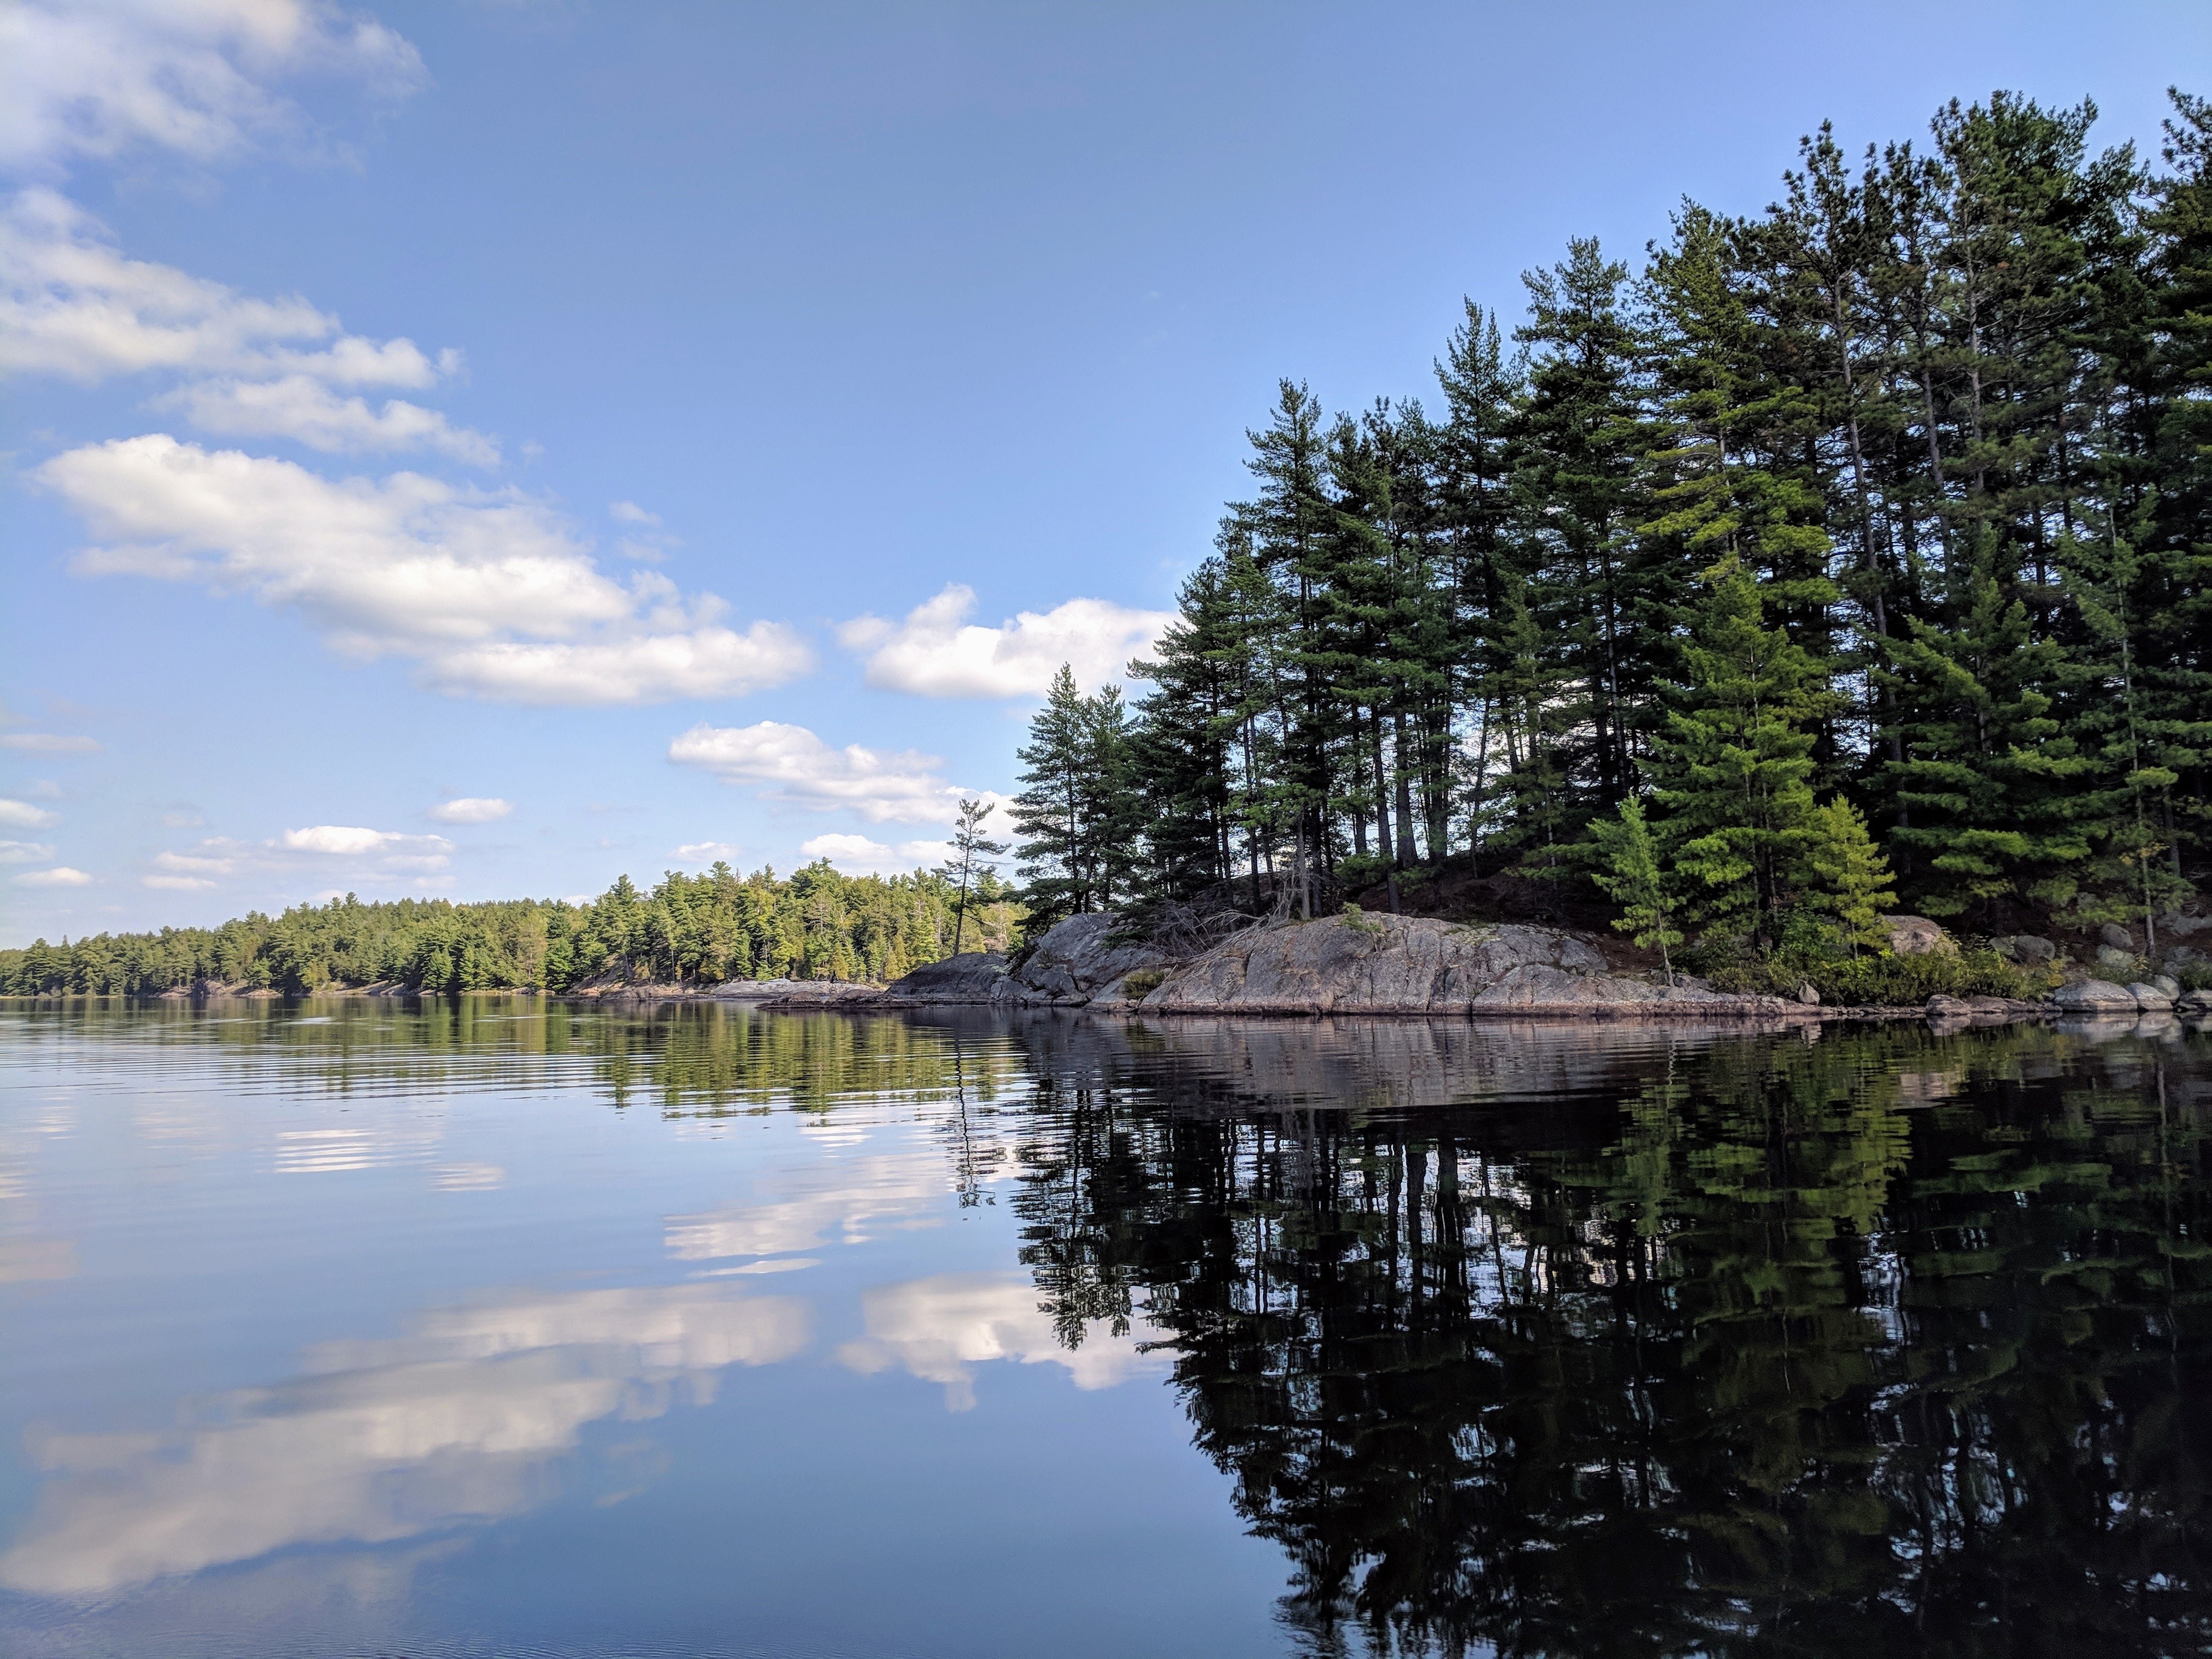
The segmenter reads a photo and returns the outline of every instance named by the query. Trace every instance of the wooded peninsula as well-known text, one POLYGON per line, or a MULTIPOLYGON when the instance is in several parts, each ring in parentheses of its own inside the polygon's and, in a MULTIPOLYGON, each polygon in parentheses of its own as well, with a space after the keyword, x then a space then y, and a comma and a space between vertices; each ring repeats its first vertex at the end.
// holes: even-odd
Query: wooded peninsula
POLYGON ((786 878, 715 870, 638 890, 626 878, 593 903, 331 902, 224 924, 0 951, 0 990, 149 993, 210 978, 294 990, 386 980, 429 990, 755 975, 884 979, 949 954, 958 934, 996 948, 1075 913, 1117 908, 1139 926, 1184 905, 1313 917, 1361 897, 1419 912, 1457 883, 1504 878, 1603 914, 1638 945, 1745 988, 1778 987, 1887 951, 1880 914, 1904 906, 1971 936, 2128 927, 2148 937, 2207 879, 2212 696, 2212 102, 2176 91, 2158 161, 2089 143, 2094 106, 2050 109, 2013 94, 1938 111, 1925 137, 1847 152, 1826 128, 1804 141, 1773 204, 1740 217, 1686 201, 1634 267, 1587 239, 1527 276, 1518 321, 1474 301, 1441 348, 1435 393, 1333 415, 1291 380, 1249 441, 1252 483, 1179 592, 1179 619, 1121 687, 1085 694, 1063 670, 1022 750, 1018 891, 985 869, 963 898, 957 872, 849 878, 819 863, 786 878))

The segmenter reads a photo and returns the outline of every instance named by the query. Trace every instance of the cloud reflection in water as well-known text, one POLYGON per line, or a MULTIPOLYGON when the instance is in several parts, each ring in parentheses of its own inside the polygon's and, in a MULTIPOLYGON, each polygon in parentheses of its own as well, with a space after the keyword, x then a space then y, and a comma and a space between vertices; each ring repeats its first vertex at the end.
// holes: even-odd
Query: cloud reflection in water
POLYGON ((433 1313, 409 1336, 331 1343, 309 1352, 305 1375, 272 1389, 234 1390, 190 1413, 208 1425, 174 1434, 46 1434, 28 1449, 51 1477, 30 1524, 0 1560, 0 1586, 51 1595, 92 1595, 303 1544, 383 1543, 521 1512, 551 1495, 550 1460, 574 1449, 584 1425, 604 1418, 653 1418, 678 1397, 707 1404, 723 1367, 772 1364, 796 1355, 810 1340, 810 1310, 797 1299, 745 1295, 729 1285, 686 1285, 541 1296, 433 1313))

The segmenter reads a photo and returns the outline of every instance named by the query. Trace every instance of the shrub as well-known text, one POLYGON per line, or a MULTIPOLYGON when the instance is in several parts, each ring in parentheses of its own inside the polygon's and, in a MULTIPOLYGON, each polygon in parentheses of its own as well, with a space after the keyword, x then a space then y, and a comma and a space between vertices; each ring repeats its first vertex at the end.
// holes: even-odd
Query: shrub
POLYGON ((1122 995, 1132 1000, 1139 1000, 1164 982, 1170 975, 1170 970, 1164 968, 1149 968, 1133 970, 1123 977, 1121 981, 1122 995))
POLYGON ((1966 946, 1957 952, 1906 956, 1867 953, 1853 957, 1825 957, 1786 951, 1765 958, 1735 957, 1701 963, 1698 969, 1718 990, 1794 997, 1801 985, 1811 982, 1825 1004, 1844 1006, 1917 1005, 1933 995, 1989 995, 2033 1000, 2045 994, 2060 982, 2058 972, 2050 966, 2022 969, 1983 946, 1966 946))

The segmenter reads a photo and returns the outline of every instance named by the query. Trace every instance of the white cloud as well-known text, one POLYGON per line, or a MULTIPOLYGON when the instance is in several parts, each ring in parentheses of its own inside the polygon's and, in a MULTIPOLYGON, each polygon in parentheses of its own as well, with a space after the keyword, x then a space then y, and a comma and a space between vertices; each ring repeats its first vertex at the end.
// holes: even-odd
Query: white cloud
POLYGON ((439 803, 427 809, 426 816, 437 822, 456 824, 481 824, 506 817, 514 811, 512 802, 498 798, 460 798, 439 803))
POLYGON ((0 797, 0 823, 14 827, 34 829, 48 827, 58 821, 58 815, 25 802, 0 797))
POLYGON ((0 863, 17 863, 37 862, 52 858, 55 850, 52 845, 9 840, 0 840, 0 863))
POLYGON ((1123 679, 1127 660, 1148 651, 1175 614, 1131 609, 1097 599, 1073 599, 1044 613, 1024 611, 994 629, 967 623, 977 602, 973 589, 956 583, 908 613, 900 624, 866 616, 845 623, 837 631, 843 645, 866 656, 866 678, 870 685, 934 697, 1006 698, 1044 694, 1055 671, 1066 662, 1085 689, 1123 679))
POLYGON ((943 863, 952 854, 950 842, 917 839, 893 847, 857 834, 831 833, 814 836, 799 844, 799 853, 808 860, 826 859, 841 872, 848 875, 907 873, 943 863))
POLYGON ((101 745, 89 736, 51 733, 15 732, 0 734, 0 747, 21 752, 48 754, 88 753, 100 751, 101 745))
POLYGON ((437 835, 416 836, 364 827, 325 824, 286 830, 273 839, 257 842, 217 836, 201 842, 188 852, 163 851, 152 860, 152 873, 141 878, 144 886, 175 890, 200 890, 239 876, 326 883, 333 878, 369 885, 420 886, 450 866, 453 843, 437 835))
POLYGON ((94 878, 88 873, 69 866, 56 866, 47 870, 24 873, 13 878, 16 884, 27 886, 49 887, 72 887, 89 884, 94 878))
POLYGON ((662 521, 659 516, 629 501, 624 500, 611 503, 608 510, 611 517, 620 522, 647 526, 659 526, 662 521))
MULTIPOLYGON (((197 855, 166 851, 157 855, 154 862, 158 869, 188 876, 225 875, 232 873, 237 866, 237 854, 226 852, 205 852, 197 855)), ((203 845, 212 848, 234 847, 236 843, 212 842, 203 845)))
POLYGON ((324 0, 188 0, 184 3, 148 3, 148 0, 7 0, 0 18, 0 166, 56 167, 75 155, 106 158, 150 145, 205 162, 237 152, 256 140, 302 135, 308 125, 296 106, 265 83, 299 72, 336 74, 383 96, 404 96, 426 80, 419 54, 405 39, 372 20, 349 15, 324 0))
POLYGON ((343 332, 337 319, 296 296, 274 301, 255 299, 170 267, 129 258, 115 247, 100 222, 52 191, 34 188, 17 194, 0 216, 0 373, 46 373, 90 383, 110 376, 161 370, 260 377, 301 375, 324 385, 427 387, 460 367, 458 354, 447 351, 434 361, 406 338, 380 341, 343 332))
POLYGON ((917 752, 875 750, 854 744, 835 750, 807 728, 772 720, 743 727, 718 727, 702 722, 672 741, 668 757, 678 763, 699 767, 733 784, 759 784, 763 797, 818 810, 850 808, 872 822, 952 823, 962 798, 975 795, 943 780, 941 758, 917 752))
POLYGON ((374 410, 361 395, 343 398, 310 375, 299 374, 269 381, 212 380, 190 385, 156 400, 155 406, 180 410, 201 430, 228 435, 278 435, 326 453, 387 452, 428 449, 476 466, 496 466, 501 458, 496 441, 477 430, 451 425, 443 414, 401 399, 390 399, 374 410))
POLYGON ((735 864, 743 851, 738 844, 709 841, 682 845, 674 849, 669 855, 684 864, 706 866, 720 861, 735 864))
POLYGON ((274 1385, 177 1405, 178 1430, 151 1435, 40 1434, 33 1455, 46 1479, 37 1506, 0 1559, 0 1586, 47 1595, 102 1595, 157 1577, 185 1574, 305 1545, 400 1540, 525 1512, 560 1488, 554 1462, 575 1450, 586 1425, 606 1419, 653 1419, 677 1401, 708 1404, 726 1368, 775 1364, 801 1352, 811 1339, 811 1310, 795 1298, 744 1295, 720 1284, 594 1290, 534 1296, 432 1313, 401 1337, 328 1343, 307 1353, 302 1375, 274 1385))
POLYGON ((406 471, 383 479, 326 480, 289 461, 202 448, 160 434, 79 447, 45 462, 33 476, 76 507, 107 544, 79 554, 77 570, 198 583, 303 612, 341 652, 365 659, 393 653, 417 659, 424 683, 450 693, 535 704, 613 704, 736 694, 786 682, 811 668, 811 652, 788 627, 762 621, 741 635, 718 623, 722 602, 708 593, 686 600, 664 575, 640 571, 619 584, 601 572, 564 518, 520 489, 473 490, 406 471))
POLYGON ((1164 1357, 1144 1353, 1139 1345, 1158 1334, 1140 1320, 1118 1336, 1103 1322, 1092 1322, 1079 1346, 1065 1346, 1051 1315, 1039 1305, 1039 1291, 1024 1274, 945 1274, 869 1289, 862 1297, 866 1335, 838 1348, 838 1359, 856 1371, 870 1375, 896 1364, 919 1379, 943 1384, 948 1411, 968 1411, 975 1406, 975 1364, 994 1361, 1056 1364, 1066 1370, 1077 1388, 1089 1391, 1110 1388, 1137 1376, 1166 1370, 1164 1357))
POLYGON ((280 842, 285 849, 333 855, 356 855, 386 853, 392 850, 420 848, 434 856, 451 853, 453 844, 440 836, 418 836, 352 826, 322 825, 284 831, 280 842))

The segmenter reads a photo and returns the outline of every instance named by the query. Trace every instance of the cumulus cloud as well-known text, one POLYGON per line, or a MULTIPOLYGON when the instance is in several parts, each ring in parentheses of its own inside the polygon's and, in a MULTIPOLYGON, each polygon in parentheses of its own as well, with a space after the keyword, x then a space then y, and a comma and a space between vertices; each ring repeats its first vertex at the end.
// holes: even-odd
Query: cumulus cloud
POLYGON ((941 864, 952 855, 950 842, 926 840, 908 841, 894 847, 857 834, 831 833, 814 836, 801 843, 799 853, 809 860, 827 859, 839 872, 849 875, 908 873, 915 870, 941 864))
POLYGON ((48 827, 58 821, 57 815, 51 811, 17 799, 0 798, 0 823, 14 827, 33 829, 48 827))
POLYGON ((1142 1344, 1157 1339, 1158 1332, 1139 1319, 1118 1336, 1104 1321, 1091 1322, 1078 1346, 1066 1346, 1052 1316, 1039 1305, 1037 1290, 1024 1274, 944 1274, 869 1289, 862 1297, 866 1335, 838 1348, 839 1360, 864 1375, 896 1365, 917 1378, 943 1385, 948 1411, 964 1412, 975 1407, 975 1366, 991 1361, 1059 1364, 1081 1390, 1102 1389, 1167 1367, 1164 1357, 1144 1352, 1142 1344))
POLYGON ((89 873, 68 866, 56 866, 46 870, 27 872, 13 878, 17 884, 37 887, 74 887, 89 884, 94 879, 89 873))
POLYGON ((623 500, 611 503, 608 510, 611 517, 620 522, 643 526, 659 526, 662 521, 659 516, 646 509, 631 501, 623 500))
POLYGON ((437 822, 456 824, 479 824, 492 822, 509 816, 514 809, 512 802, 498 798, 460 798, 441 802, 427 809, 426 816, 437 822))
POLYGON ((1175 617, 1170 612, 1135 610, 1099 599, 1074 598, 1043 613, 1024 611, 994 628, 970 623, 977 597, 970 587, 953 583, 896 623, 866 616, 840 626, 840 642, 866 657, 866 678, 870 685, 934 697, 1005 698, 1042 695, 1060 665, 1069 664, 1079 683, 1087 688, 1122 679, 1127 659, 1145 653, 1175 617))
POLYGON ((426 72, 413 45, 374 20, 349 15, 324 0, 191 0, 190 3, 149 4, 143 0, 8 0, 0 15, 0 166, 56 167, 74 156, 111 157, 143 148, 166 149, 199 161, 215 161, 272 137, 299 137, 309 126, 301 111, 268 84, 300 72, 342 76, 382 97, 403 96, 423 84, 426 72))
POLYGON ((0 863, 21 863, 38 862, 52 858, 55 849, 52 845, 10 840, 0 840, 0 863))
POLYGON ((359 394, 343 398, 322 382, 301 373, 270 381, 213 380, 187 386, 156 401, 156 406, 179 410, 202 430, 226 435, 273 435, 288 437, 325 453, 432 450, 474 466, 496 466, 501 456, 496 441, 472 429, 452 425, 443 414, 401 399, 388 399, 375 410, 359 394))
POLYGON ((437 835, 419 836, 359 826, 323 824, 290 830, 264 842, 222 837, 204 839, 187 851, 164 850, 151 861, 151 872, 140 878, 147 887, 176 890, 204 890, 239 876, 325 882, 334 878, 368 884, 422 884, 422 878, 437 876, 450 866, 453 842, 437 835))
POLYGON ((805 727, 768 720, 744 727, 720 727, 702 722, 672 740, 668 754, 672 762, 700 768, 732 784, 759 786, 763 798, 818 810, 850 808, 872 822, 952 823, 962 798, 974 795, 942 778, 943 759, 918 752, 872 750, 855 744, 834 749, 805 727))
POLYGON ((70 754, 98 752, 101 746, 94 738, 82 735, 31 732, 0 733, 0 747, 21 752, 45 754, 70 754))
POLYGON ((88 383, 111 377, 158 370, 263 378, 299 375, 319 386, 426 387, 459 368, 458 354, 447 351, 434 360, 405 337, 380 341, 343 332, 337 319, 296 296, 274 301, 254 298, 167 266, 126 258, 96 219, 53 191, 32 188, 16 195, 0 216, 0 372, 52 374, 88 383))
POLYGON ((72 449, 44 463, 33 476, 78 509, 105 544, 77 556, 78 572, 188 581, 303 612, 339 651, 365 660, 392 653, 417 660, 424 683, 449 693, 534 704, 613 704, 736 694, 786 682, 811 668, 811 652, 788 627, 763 621, 739 634, 718 621, 723 604, 709 593, 685 599, 663 575, 641 571, 619 583, 601 572, 565 518, 519 489, 470 489, 410 472, 331 482, 285 460, 201 448, 161 434, 72 449))
POLYGON ((418 836, 352 826, 322 825, 284 831, 278 843, 287 850, 342 856, 358 856, 369 854, 386 854, 398 849, 409 849, 413 855, 436 857, 442 865, 453 844, 440 836, 418 836))

